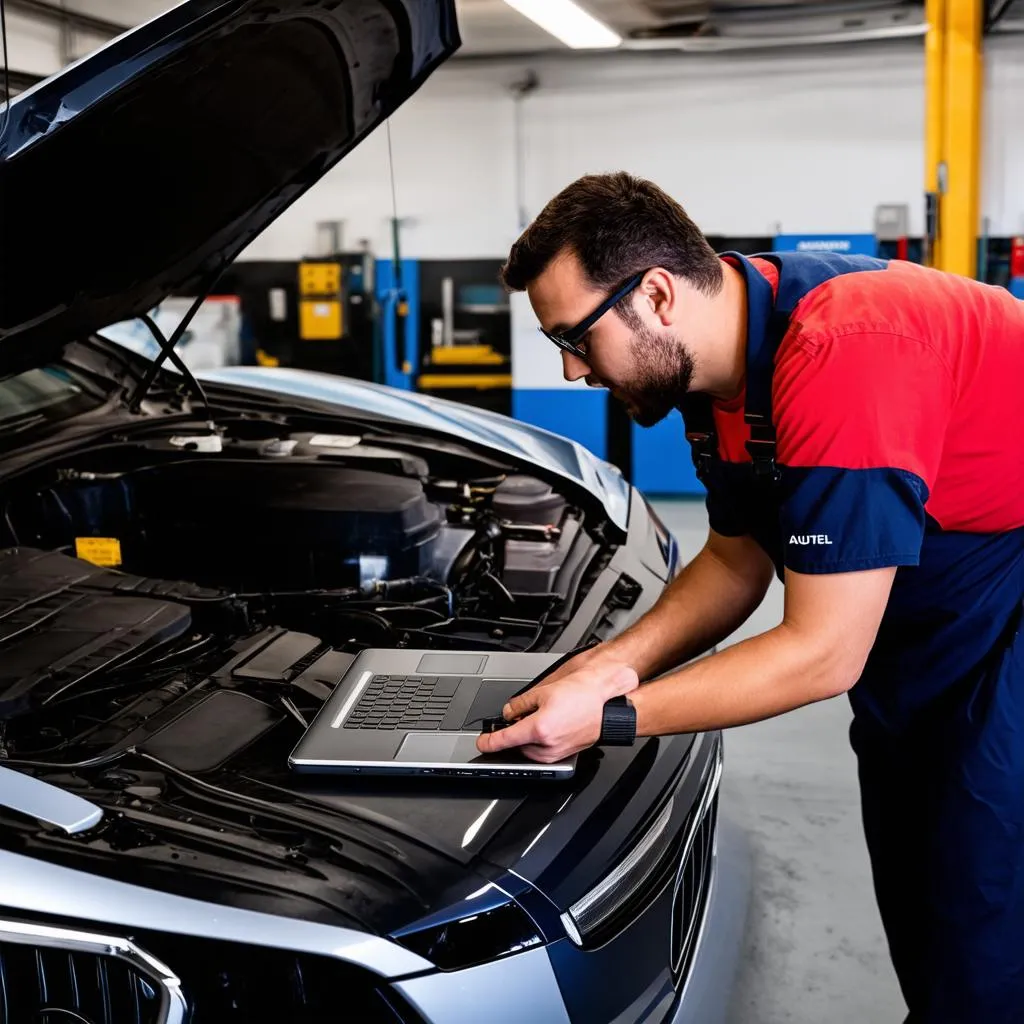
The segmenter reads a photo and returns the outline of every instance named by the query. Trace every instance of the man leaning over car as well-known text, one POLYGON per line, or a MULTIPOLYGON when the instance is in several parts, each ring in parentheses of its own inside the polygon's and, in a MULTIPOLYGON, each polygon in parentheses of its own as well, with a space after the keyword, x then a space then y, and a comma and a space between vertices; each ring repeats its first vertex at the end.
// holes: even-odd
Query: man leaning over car
POLYGON ((622 173, 583 177, 555 197, 515 244, 502 274, 509 290, 526 290, 545 335, 560 348, 565 378, 609 389, 640 426, 652 426, 679 407, 706 497, 710 528, 706 544, 645 616, 616 638, 582 654, 503 710, 510 725, 477 740, 485 754, 517 746, 536 761, 554 761, 596 744, 611 708, 626 714, 638 737, 721 729, 757 721, 848 691, 854 714, 850 738, 858 759, 863 816, 877 898, 895 968, 914 1024, 1024 1022, 1024 639, 1019 630, 1024 592, 1024 401, 1024 305, 1000 289, 908 263, 829 254, 717 255, 681 207, 655 185, 622 173), (743 623, 762 600, 774 571, 785 584, 784 620, 772 629, 695 662, 743 623))

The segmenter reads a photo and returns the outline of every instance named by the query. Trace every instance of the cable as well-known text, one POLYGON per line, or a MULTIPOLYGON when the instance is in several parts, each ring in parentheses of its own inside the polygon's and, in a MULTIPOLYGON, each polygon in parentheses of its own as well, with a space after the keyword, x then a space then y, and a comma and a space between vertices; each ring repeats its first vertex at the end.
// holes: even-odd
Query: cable
POLYGON ((0 37, 2 37, 4 84, 4 97, 5 103, 3 124, 0 128, 0 143, 1 145, 6 135, 10 119, 10 108, 11 100, 6 17, 6 0, 0 0, 0 37))
POLYGON ((0 767, 19 768, 25 767, 29 768, 55 770, 73 770, 93 768, 111 764, 121 759, 127 754, 136 752, 134 747, 129 747, 78 762, 63 763, 4 758, 0 758, 0 767))
POLYGON ((398 216, 398 210, 395 171, 392 142, 391 129, 391 122, 389 117, 386 123, 386 131, 387 135, 389 167, 392 201, 393 219, 397 224, 398 216))

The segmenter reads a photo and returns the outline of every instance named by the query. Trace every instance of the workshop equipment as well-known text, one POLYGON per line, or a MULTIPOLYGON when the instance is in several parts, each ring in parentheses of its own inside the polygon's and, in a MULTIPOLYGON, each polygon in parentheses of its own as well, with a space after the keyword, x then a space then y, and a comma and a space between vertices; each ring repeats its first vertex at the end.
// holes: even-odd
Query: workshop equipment
POLYGON ((376 267, 372 255, 362 251, 297 261, 237 261, 226 269, 218 287, 240 297, 246 362, 269 366, 285 366, 329 372, 374 381, 374 284, 376 267))
POLYGON ((302 261, 298 267, 299 289, 299 338, 304 341, 337 341, 341 339, 344 326, 342 284, 342 266, 339 260, 333 259, 302 261))
POLYGON ((431 344, 424 353, 417 385, 419 390, 453 400, 507 414, 511 412, 511 316, 508 298, 499 282, 500 260, 468 260, 464 261, 421 261, 420 268, 423 296, 421 320, 431 344))

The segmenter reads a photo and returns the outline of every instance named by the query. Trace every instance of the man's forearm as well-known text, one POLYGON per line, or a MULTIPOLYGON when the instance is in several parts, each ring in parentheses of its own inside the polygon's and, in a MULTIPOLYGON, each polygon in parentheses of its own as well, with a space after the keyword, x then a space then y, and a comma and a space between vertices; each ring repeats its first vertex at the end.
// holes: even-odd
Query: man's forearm
MULTIPOLYGON (((762 601, 771 577, 771 564, 750 540, 749 560, 731 564, 715 552, 710 542, 667 587, 654 607, 624 632, 603 646, 603 653, 610 658, 623 661, 635 669, 642 680, 649 679, 709 650, 741 626, 762 601)), ((742 542, 729 542, 738 547, 742 542)))
POLYGON ((629 696, 637 711, 638 736, 663 735, 727 728, 762 720, 844 692, 855 682, 863 666, 854 654, 839 644, 825 645, 809 642, 808 638, 784 624, 640 687, 629 696))

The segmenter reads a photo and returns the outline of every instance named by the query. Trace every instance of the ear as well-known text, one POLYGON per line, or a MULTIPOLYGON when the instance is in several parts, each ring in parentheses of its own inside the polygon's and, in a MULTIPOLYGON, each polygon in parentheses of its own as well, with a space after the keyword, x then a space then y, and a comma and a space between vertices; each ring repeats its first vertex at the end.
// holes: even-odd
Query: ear
POLYGON ((662 268, 652 268, 645 276, 639 289, 646 305, 665 327, 671 326, 676 318, 680 296, 680 285, 674 275, 662 268))

